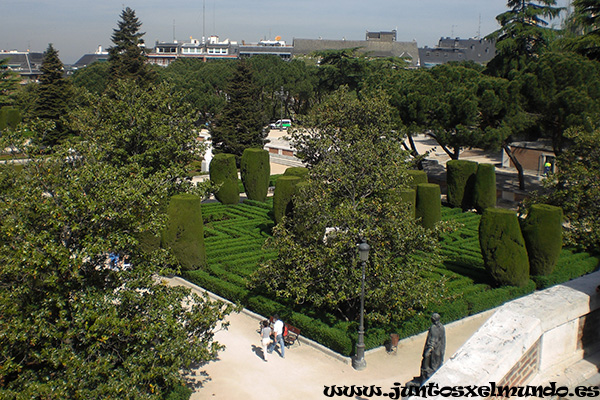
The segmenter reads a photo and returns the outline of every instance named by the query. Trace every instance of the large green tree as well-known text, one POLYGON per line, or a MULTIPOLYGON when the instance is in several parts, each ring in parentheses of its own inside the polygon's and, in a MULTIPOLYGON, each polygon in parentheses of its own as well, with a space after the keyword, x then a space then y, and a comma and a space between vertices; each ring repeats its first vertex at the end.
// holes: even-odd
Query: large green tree
POLYGON ((116 79, 130 78, 142 83, 148 82, 154 78, 154 74, 146 62, 143 35, 146 33, 138 31, 142 24, 136 16, 135 11, 128 7, 121 11, 121 19, 118 23, 117 28, 113 30, 113 34, 111 38, 114 45, 108 49, 110 66, 111 78, 116 79))
POLYGON ((267 244, 278 250, 278 258, 264 264, 254 277, 254 285, 300 304, 307 302, 318 308, 331 310, 350 320, 357 318, 359 312, 361 279, 360 265, 357 259, 357 245, 363 237, 371 247, 366 278, 366 314, 369 321, 386 323, 410 317, 432 299, 440 295, 441 286, 433 289, 420 276, 433 265, 438 244, 434 234, 416 224, 407 204, 393 200, 395 191, 409 184, 407 169, 412 165, 392 122, 391 111, 385 96, 368 96, 360 100, 343 87, 315 109, 304 123, 304 127, 292 133, 294 146, 309 167, 307 182, 299 185, 291 217, 286 217, 275 227, 273 237, 267 244))
POLYGON ((70 115, 72 129, 84 140, 91 138, 99 141, 98 145, 105 148, 104 154, 106 161, 117 166, 122 166, 132 162, 139 164, 146 175, 160 174, 173 182, 185 175, 185 168, 188 163, 203 156, 204 146, 198 141, 194 126, 196 113, 193 109, 171 85, 164 83, 147 87, 143 87, 131 80, 122 80, 112 85, 106 92, 100 95, 88 94, 82 98, 83 105, 70 115))
POLYGON ((73 91, 69 80, 64 77, 64 66, 58 55, 58 52, 51 43, 45 52, 40 70, 42 73, 39 79, 40 83, 37 87, 35 95, 35 102, 30 116, 54 122, 54 128, 47 131, 39 139, 45 146, 53 146, 64 140, 69 133, 68 127, 65 123, 64 118, 68 112, 73 95, 73 91))
POLYGON ((556 7, 556 0, 507 0, 507 6, 509 10, 495 17, 502 27, 486 37, 496 41, 496 56, 487 65, 488 72, 496 76, 509 77, 512 73, 523 69, 529 61, 541 55, 548 47, 551 40, 555 35, 555 30, 548 27, 550 19, 557 17, 565 8, 556 7))
MULTIPOLYGON (((177 271, 176 260, 168 250, 148 247, 143 238, 161 233, 165 225, 164 207, 171 194, 191 190, 189 184, 180 173, 180 162, 186 161, 183 153, 194 146, 178 139, 177 130, 191 125, 184 110, 159 89, 142 93, 124 85, 121 92, 97 98, 89 112, 79 111, 73 116, 74 120, 91 125, 88 130, 80 131, 83 140, 55 146, 52 153, 39 156, 36 147, 27 141, 26 132, 43 130, 48 123, 43 121, 0 137, 2 148, 10 145, 27 154, 29 160, 20 170, 9 165, 0 166, 0 330, 0 398, 86 399, 91 398, 163 399, 174 389, 180 387, 196 365, 215 359, 221 346, 213 340, 213 334, 230 307, 190 294, 189 290, 164 285, 156 274, 162 271, 177 271), (125 103, 133 108, 124 116, 125 103), (155 126, 149 138, 146 130, 155 126), (110 260, 119 255, 120 263, 110 260)), ((186 131, 186 140, 195 141, 186 131)))
POLYGON ((600 61, 600 1, 596 0, 574 0, 572 3, 573 11, 566 25, 575 36, 565 41, 565 47, 569 49, 577 52, 597 61, 600 61))
POLYGON ((239 160, 245 148, 262 148, 266 140, 267 133, 265 129, 266 121, 264 111, 260 102, 261 92, 259 87, 254 83, 250 66, 243 61, 238 63, 226 92, 227 96, 227 102, 221 112, 216 118, 210 129, 212 145, 216 153, 225 153, 234 154, 239 160))

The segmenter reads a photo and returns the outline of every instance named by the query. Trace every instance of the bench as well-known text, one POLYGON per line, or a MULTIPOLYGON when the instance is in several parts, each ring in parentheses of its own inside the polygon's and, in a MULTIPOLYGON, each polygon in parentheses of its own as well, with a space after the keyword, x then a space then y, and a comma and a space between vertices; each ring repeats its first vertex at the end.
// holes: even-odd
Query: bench
MULTIPOLYGON (((292 346, 296 343, 300 344, 299 337, 300 333, 300 329, 297 328, 287 323, 285 323, 288 329, 288 335, 284 337, 284 343, 286 347, 290 347, 292 346)), ((273 317, 271 315, 269 318, 270 324, 274 323, 273 317)))

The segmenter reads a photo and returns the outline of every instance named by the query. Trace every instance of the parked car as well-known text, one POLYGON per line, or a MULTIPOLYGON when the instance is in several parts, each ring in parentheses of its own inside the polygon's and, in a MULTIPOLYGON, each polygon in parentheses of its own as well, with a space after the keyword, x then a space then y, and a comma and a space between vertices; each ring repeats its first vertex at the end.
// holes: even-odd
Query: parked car
POLYGON ((291 120, 289 119, 280 119, 275 122, 270 124, 270 128, 273 129, 282 129, 284 130, 290 127, 291 125, 291 120))

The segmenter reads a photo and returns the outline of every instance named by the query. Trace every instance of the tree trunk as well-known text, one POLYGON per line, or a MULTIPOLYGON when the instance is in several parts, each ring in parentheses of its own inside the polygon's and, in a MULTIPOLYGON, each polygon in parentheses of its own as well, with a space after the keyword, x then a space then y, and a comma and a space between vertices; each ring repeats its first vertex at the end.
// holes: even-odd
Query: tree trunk
POLYGON ((506 142, 502 144, 502 147, 506 153, 517 169, 518 173, 519 186, 519 190, 525 191, 525 186, 523 168, 522 166, 510 149, 507 143, 506 142))
POLYGON ((458 160, 459 158, 459 149, 455 149, 455 152, 450 151, 446 146, 441 143, 440 142, 435 134, 431 133, 426 133, 426 135, 434 139, 438 144, 450 158, 454 160, 458 160))
MULTIPOLYGON (((407 133, 407 137, 409 141, 410 145, 410 149, 408 148, 404 142, 403 141, 403 145, 407 150, 411 151, 411 153, 416 159, 419 155, 419 154, 415 144, 411 133, 407 133)), ((424 168, 421 160, 420 160, 417 165, 419 170, 423 170, 424 168)))

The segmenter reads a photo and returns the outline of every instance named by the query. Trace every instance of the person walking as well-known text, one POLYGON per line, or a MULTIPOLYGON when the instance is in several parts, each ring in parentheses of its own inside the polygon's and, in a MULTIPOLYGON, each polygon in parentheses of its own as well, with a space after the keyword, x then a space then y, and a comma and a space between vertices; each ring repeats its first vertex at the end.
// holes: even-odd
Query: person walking
POLYGON ((263 358, 266 363, 268 361, 267 356, 268 350, 267 352, 268 347, 271 343, 271 338, 270 338, 272 331, 271 327, 269 325, 269 321, 265 319, 262 323, 261 336, 261 341, 263 353, 263 358))
POLYGON ((274 340, 270 345, 267 351, 270 355, 274 349, 276 344, 279 344, 280 354, 281 358, 285 358, 285 345, 283 333, 284 323, 280 320, 278 315, 276 313, 273 317, 275 322, 273 327, 274 335, 275 335, 274 340))

